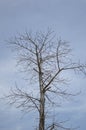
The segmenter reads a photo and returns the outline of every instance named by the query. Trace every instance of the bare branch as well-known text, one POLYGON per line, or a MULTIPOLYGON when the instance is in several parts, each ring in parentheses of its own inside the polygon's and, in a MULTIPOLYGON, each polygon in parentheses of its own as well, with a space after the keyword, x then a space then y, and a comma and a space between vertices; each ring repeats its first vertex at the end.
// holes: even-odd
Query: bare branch
POLYGON ((63 69, 61 69, 56 72, 56 73, 49 82, 45 87, 44 89, 46 89, 53 81, 56 77, 63 69))
POLYGON ((19 108, 22 108, 26 110, 27 109, 36 108, 39 112, 39 107, 38 107, 40 100, 39 99, 32 96, 30 95, 32 94, 28 94, 28 93, 23 91, 16 86, 15 90, 11 89, 10 92, 11 93, 7 96, 5 96, 6 100, 7 98, 9 102, 10 100, 10 104, 16 104, 17 106, 15 107, 19 108))
POLYGON ((59 127, 59 129, 68 130, 73 130, 78 129, 78 127, 76 128, 68 128, 63 126, 62 124, 53 122, 52 124, 48 126, 46 130, 58 130, 59 127))
POLYGON ((31 33, 25 32, 25 34, 23 35, 19 35, 19 37, 15 37, 15 39, 14 40, 10 40, 10 45, 13 45, 13 49, 15 48, 16 52, 17 50, 18 58, 18 64, 22 66, 26 73, 27 72, 29 75, 29 77, 27 77, 30 85, 27 89, 31 88, 32 92, 30 93, 26 92, 28 91, 26 89, 25 91, 17 87, 17 85, 16 84, 15 89, 11 89, 9 95, 5 97, 7 98, 9 102, 9 104, 16 105, 17 108, 21 108, 27 111, 32 110, 37 110, 39 114, 39 130, 56 130, 60 128, 61 129, 67 130, 71 130, 73 129, 63 127, 61 124, 57 123, 53 123, 46 128, 45 127, 45 114, 47 110, 47 107, 48 103, 51 104, 51 105, 57 103, 54 101, 55 97, 55 96, 62 97, 75 96, 76 94, 67 93, 69 92, 65 88, 58 87, 60 83, 68 83, 61 75, 65 72, 72 70, 76 72, 80 72, 84 74, 86 77, 86 64, 83 64, 79 62, 73 62, 72 56, 71 53, 71 49, 68 43, 68 42, 60 40, 56 41, 55 40, 54 35, 52 35, 52 31, 48 29, 47 33, 42 33, 40 32, 35 35, 31 35, 31 33), (33 78, 33 77, 36 78, 36 82, 31 82, 33 78), (35 91, 36 90, 38 90, 36 94, 37 95, 35 95, 33 87, 35 87, 35 91), (31 74, 31 79, 29 78, 30 76, 31 74))

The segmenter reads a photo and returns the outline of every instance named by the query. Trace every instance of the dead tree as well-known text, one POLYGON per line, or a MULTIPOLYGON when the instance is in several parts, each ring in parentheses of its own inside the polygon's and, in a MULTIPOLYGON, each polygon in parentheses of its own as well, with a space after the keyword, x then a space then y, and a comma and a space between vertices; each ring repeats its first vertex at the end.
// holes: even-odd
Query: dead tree
POLYGON ((28 90, 23 90, 16 85, 16 87, 10 90, 10 92, 6 97, 8 100, 10 104, 15 104, 17 108, 21 108, 26 111, 35 110, 39 113, 39 123, 38 121, 39 126, 38 130, 48 130, 46 129, 52 130, 56 129, 55 127, 63 129, 69 130, 69 128, 65 128, 60 125, 57 125, 53 123, 50 126, 46 127, 47 117, 46 119, 47 113, 47 105, 51 106, 58 103, 58 100, 57 102, 54 100, 56 96, 57 100, 59 96, 64 98, 73 94, 68 93, 67 90, 66 90, 59 85, 61 83, 65 84, 67 82, 65 78, 60 76, 67 71, 71 71, 80 72, 86 75, 86 70, 85 72, 86 66, 86 64, 83 64, 79 62, 73 62, 71 52, 72 51, 69 45, 66 41, 63 41, 60 39, 56 41, 55 38, 50 30, 48 30, 47 33, 38 32, 36 35, 29 33, 26 32, 24 35, 19 35, 19 36, 12 39, 9 42, 13 49, 15 48, 16 52, 17 50, 18 58, 18 64, 22 65, 24 72, 27 72, 32 79, 28 78, 26 79, 31 80, 32 80, 31 84, 29 82, 28 90), (29 90, 30 89, 30 85, 32 89, 32 91, 29 90), (34 93, 34 87, 36 91, 34 93), (34 78, 34 82, 33 80, 34 78))

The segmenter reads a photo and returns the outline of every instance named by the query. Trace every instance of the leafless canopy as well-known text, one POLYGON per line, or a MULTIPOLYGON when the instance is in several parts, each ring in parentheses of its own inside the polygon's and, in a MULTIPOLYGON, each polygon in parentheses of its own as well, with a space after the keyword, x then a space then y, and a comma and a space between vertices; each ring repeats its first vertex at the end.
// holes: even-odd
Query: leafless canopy
MULTIPOLYGON (((19 35, 19 37, 15 37, 12 41, 12 38, 9 43, 17 52, 18 56, 18 64, 22 65, 23 68, 25 72, 26 72, 33 77, 34 77, 35 81, 35 85, 33 84, 31 84, 32 89, 34 86, 36 91, 36 87, 37 89, 37 94, 32 91, 27 92, 27 90, 25 91, 21 89, 16 85, 16 87, 12 89, 7 97, 9 101, 10 104, 16 104, 17 108, 21 108, 24 110, 28 111, 33 110, 37 110, 39 113, 39 130, 44 130, 48 129, 50 130, 54 129, 53 130, 57 129, 53 127, 58 127, 58 125, 54 124, 50 126, 47 128, 45 128, 46 112, 47 107, 48 103, 52 105, 52 104, 56 104, 55 100, 54 100, 56 96, 66 97, 71 95, 63 88, 59 87, 60 82, 61 84, 65 84, 67 81, 61 75, 67 71, 71 71, 72 70, 76 72, 80 72, 86 75, 86 64, 83 64, 79 62, 73 62, 71 53, 72 51, 69 45, 66 41, 62 41, 61 39, 57 40, 55 40, 55 36, 53 35, 52 31, 48 30, 47 33, 37 32, 35 35, 27 32, 23 35, 19 35), (37 82, 37 86, 36 84, 37 82)), ((29 89, 29 88, 30 84, 28 87, 28 91, 29 89)))

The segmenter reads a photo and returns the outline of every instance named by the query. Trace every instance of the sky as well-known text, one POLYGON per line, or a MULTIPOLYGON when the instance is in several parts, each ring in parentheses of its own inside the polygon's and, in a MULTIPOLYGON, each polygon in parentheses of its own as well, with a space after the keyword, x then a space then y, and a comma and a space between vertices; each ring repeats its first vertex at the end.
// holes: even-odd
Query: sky
MULTIPOLYGON (((70 46, 73 48, 74 56, 77 59, 81 59, 82 62, 86 61, 86 0, 0 0, 0 95, 2 96, 3 94, 8 92, 10 86, 14 86, 12 85, 16 82, 14 81, 20 82, 20 75, 17 71, 15 56, 14 55, 10 49, 6 44, 6 40, 7 40, 12 37, 13 37, 19 33, 24 33, 26 29, 27 31, 31 30, 34 32, 40 31, 41 30, 46 31, 48 27, 55 31, 57 37, 61 37, 64 41, 65 40, 69 41, 70 46)), ((59 114, 59 118, 63 119, 68 118, 69 120, 68 124, 69 124, 75 127, 80 126, 79 130, 83 130, 86 129, 86 97, 86 78, 82 75, 74 75, 74 73, 70 74, 67 75, 72 79, 71 83, 71 87, 70 87, 72 91, 79 90, 83 91, 76 98, 68 102, 63 103, 63 106, 60 108, 58 108, 57 113, 59 114)), ((4 101, 0 101, 0 130, 26 130, 30 129, 33 130, 34 128, 35 118, 33 122, 33 118, 34 118, 33 114, 28 114, 24 116, 23 115, 19 110, 15 109, 15 107, 8 106, 4 101)))

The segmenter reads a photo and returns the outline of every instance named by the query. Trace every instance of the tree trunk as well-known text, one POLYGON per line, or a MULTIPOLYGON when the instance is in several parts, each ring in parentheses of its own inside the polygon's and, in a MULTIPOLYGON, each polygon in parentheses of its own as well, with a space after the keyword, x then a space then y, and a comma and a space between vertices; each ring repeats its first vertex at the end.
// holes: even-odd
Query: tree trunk
POLYGON ((41 91, 40 96, 40 109, 39 122, 39 130, 44 130, 45 128, 45 113, 44 115, 45 111, 44 113, 45 105, 45 99, 43 91, 41 91))
POLYGON ((45 128, 45 92, 43 90, 42 77, 42 73, 40 68, 39 78, 40 88, 40 104, 39 108, 40 106, 39 119, 39 130, 44 130, 45 128))

